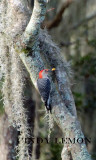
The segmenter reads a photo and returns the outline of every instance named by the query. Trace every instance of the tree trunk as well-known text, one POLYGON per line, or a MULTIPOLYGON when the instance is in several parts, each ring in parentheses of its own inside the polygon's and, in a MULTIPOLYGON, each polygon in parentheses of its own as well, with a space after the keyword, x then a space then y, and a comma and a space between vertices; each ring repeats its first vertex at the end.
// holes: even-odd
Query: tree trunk
MULTIPOLYGON (((26 68, 29 73, 31 80, 33 83, 35 88, 37 89, 37 80, 39 71, 47 67, 52 68, 50 67, 55 67, 56 69, 55 75, 57 86, 53 81, 52 83, 51 102, 52 100, 51 106, 52 104, 52 116, 57 123, 66 138, 76 139, 76 141, 80 138, 84 139, 84 135, 83 134, 79 123, 77 119, 77 115, 74 100, 70 89, 70 85, 68 75, 66 71, 68 67, 67 62, 63 61, 61 56, 60 55, 60 51, 58 47, 52 41, 48 34, 44 31, 40 30, 40 27, 45 17, 47 0, 35 0, 34 4, 34 8, 31 16, 31 10, 28 6, 28 5, 27 1, 23 0, 4 0, 1 2, 0 0, 0 5, 4 11, 3 10, 0 16, 3 18, 2 22, 3 22, 1 34, 2 37, 5 38, 5 45, 7 45, 9 49, 9 55, 11 51, 11 57, 14 53, 15 57, 18 53, 19 56, 26 68)), ((88 152, 85 143, 77 143, 71 144, 72 143, 65 145, 64 146, 62 153, 62 160, 68 160, 72 158, 74 160, 91 160, 90 154, 88 152)), ((17 125, 20 121, 20 125, 19 125, 21 134, 23 131, 23 137, 21 136, 20 140, 21 142, 23 138, 23 144, 27 135, 26 120, 25 113, 22 109, 21 107, 20 110, 22 110, 23 116, 24 117, 18 117, 22 119, 17 119, 17 125)), ((23 149, 22 147, 24 146, 22 145, 20 154, 21 154, 21 156, 20 160, 22 160, 30 158, 27 151, 27 146, 25 145, 23 149), (26 151, 25 153, 23 152, 26 151)), ((13 64, 18 62, 15 61, 13 64)), ((16 91, 16 86, 15 89, 16 91)))
POLYGON ((18 134, 16 129, 11 126, 9 128, 8 118, 7 114, 4 114, 4 115, 0 117, 0 158, 3 160, 14 160, 16 157, 15 147, 16 147, 18 138, 18 134))

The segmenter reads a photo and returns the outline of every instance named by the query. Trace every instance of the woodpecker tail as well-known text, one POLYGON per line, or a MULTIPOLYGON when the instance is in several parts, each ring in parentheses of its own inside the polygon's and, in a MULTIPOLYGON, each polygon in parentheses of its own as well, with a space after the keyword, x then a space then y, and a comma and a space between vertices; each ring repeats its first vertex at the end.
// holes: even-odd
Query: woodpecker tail
POLYGON ((49 112, 52 113, 51 110, 51 104, 46 101, 45 104, 47 111, 51 111, 49 112))

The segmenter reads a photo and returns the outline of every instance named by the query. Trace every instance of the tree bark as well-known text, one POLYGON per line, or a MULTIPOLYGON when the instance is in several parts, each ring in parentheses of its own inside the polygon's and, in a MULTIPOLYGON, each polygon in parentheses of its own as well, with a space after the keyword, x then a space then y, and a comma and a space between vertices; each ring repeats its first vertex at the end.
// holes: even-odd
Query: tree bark
MULTIPOLYGON (((45 17, 47 0, 35 0, 33 12, 31 18, 30 15, 30 11, 27 7, 27 5, 25 1, 19 0, 13 0, 15 1, 8 0, 7 3, 7 16, 9 17, 8 28, 6 29, 6 36, 9 40, 8 45, 13 47, 13 51, 17 53, 20 57, 25 66, 36 89, 37 89, 37 82, 38 74, 40 70, 45 68, 54 66, 56 69, 55 77, 56 77, 58 89, 56 89, 56 85, 53 81, 52 83, 51 102, 52 108, 52 115, 54 119, 57 123, 66 138, 76 139, 76 140, 80 138, 84 139, 84 135, 83 134, 79 123, 77 119, 77 115, 74 100, 70 89, 70 85, 67 73, 66 72, 66 64, 67 63, 63 62, 62 57, 60 57, 60 52, 58 48, 50 39, 51 38, 47 39, 43 35, 42 33, 40 36, 40 27, 45 17)), ((69 144, 64 146, 62 153, 62 160, 64 159, 69 160, 72 155, 73 160, 91 160, 91 157, 87 150, 85 143, 78 143, 70 144, 72 143, 69 144)))
POLYGON ((17 144, 17 140, 18 134, 16 129, 11 126, 9 126, 8 118, 7 114, 4 114, 4 115, 0 117, 0 158, 3 160, 14 160, 16 156, 15 148, 17 144))

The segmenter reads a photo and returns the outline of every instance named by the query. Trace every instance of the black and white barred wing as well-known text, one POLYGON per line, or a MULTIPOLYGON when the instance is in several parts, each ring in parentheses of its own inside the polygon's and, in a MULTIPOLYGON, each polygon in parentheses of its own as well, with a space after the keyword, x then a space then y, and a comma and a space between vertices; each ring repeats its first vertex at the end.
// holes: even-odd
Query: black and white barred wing
POLYGON ((47 78, 41 78, 43 79, 38 79, 37 81, 37 85, 41 96, 44 102, 48 102, 46 101, 48 100, 51 88, 51 84, 49 79, 47 78))

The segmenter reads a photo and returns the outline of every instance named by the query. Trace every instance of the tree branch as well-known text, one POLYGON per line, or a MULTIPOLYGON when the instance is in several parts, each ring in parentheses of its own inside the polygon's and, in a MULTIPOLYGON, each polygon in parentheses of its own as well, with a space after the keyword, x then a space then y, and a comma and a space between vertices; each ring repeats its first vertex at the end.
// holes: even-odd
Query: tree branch
POLYGON ((32 47, 37 40, 38 33, 40 28, 40 26, 43 21, 45 17, 44 14, 45 16, 46 10, 46 0, 45 1, 41 0, 35 0, 34 5, 33 13, 27 26, 25 31, 23 35, 23 44, 28 47, 32 48, 32 47))
POLYGON ((70 152, 68 150, 68 145, 66 144, 65 143, 61 154, 62 160, 70 160, 71 159, 70 152))
POLYGON ((71 114, 76 116, 76 109, 73 97, 69 86, 70 86, 69 79, 68 81, 68 76, 70 76, 70 72, 71 70, 66 61, 64 61, 60 54, 60 50, 56 45, 51 39, 51 38, 48 34, 46 30, 41 30, 41 33, 39 35, 40 45, 41 51, 43 54, 47 62, 48 63, 52 66, 50 67, 55 67, 56 69, 56 78, 59 92, 63 101, 65 105, 68 109, 71 114), (67 75, 66 73, 67 71, 67 75))
MULTIPOLYGON (((40 31, 40 25, 44 19, 46 8, 46 1, 44 0, 35 0, 34 9, 34 10, 28 25, 23 35, 23 39, 22 43, 25 45, 21 47, 23 48, 20 47, 21 43, 20 43, 18 48, 20 57, 26 67, 26 68, 30 75, 30 77, 36 89, 37 89, 37 82, 38 74, 41 69, 45 68, 44 64, 48 65, 47 57, 49 57, 50 63, 51 65, 55 65, 56 67, 56 77, 58 86, 58 90, 56 90, 56 86, 52 81, 52 91, 51 95, 52 101, 52 115, 54 119, 57 123, 58 125, 61 129, 65 136, 77 139, 79 138, 83 138, 84 140, 84 136, 81 130, 81 128, 77 119, 76 110, 73 97, 70 89, 68 79, 65 68, 63 65, 62 59, 60 56, 60 50, 58 53, 58 47, 54 46, 52 42, 53 41, 46 43, 43 38, 39 39, 42 43, 39 43, 38 38, 38 34, 40 31), (45 49, 43 50, 49 55, 45 56, 43 51, 41 55, 40 53, 40 48, 41 50, 42 52, 43 46, 45 49), (52 53, 48 52, 48 48, 50 52, 50 48, 52 53), (42 58, 43 55, 45 58, 43 61, 42 58), (44 43, 45 47, 42 44, 43 43, 44 43), (47 46, 47 50, 46 49, 47 46)), ((76 160, 91 160, 90 156, 86 148, 86 147, 85 143, 80 144, 78 143, 73 144, 69 144, 69 149, 68 153, 71 153, 73 159, 76 160)), ((62 159, 64 159, 63 156, 62 159)))
POLYGON ((45 25, 47 29, 51 29, 58 26, 62 20, 63 13, 65 12, 65 11, 70 5, 73 1, 74 0, 68 0, 65 2, 64 3, 61 8, 60 10, 51 22, 49 21, 50 22, 46 22, 48 21, 44 22, 43 26, 44 24, 43 28, 45 25))

